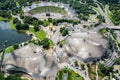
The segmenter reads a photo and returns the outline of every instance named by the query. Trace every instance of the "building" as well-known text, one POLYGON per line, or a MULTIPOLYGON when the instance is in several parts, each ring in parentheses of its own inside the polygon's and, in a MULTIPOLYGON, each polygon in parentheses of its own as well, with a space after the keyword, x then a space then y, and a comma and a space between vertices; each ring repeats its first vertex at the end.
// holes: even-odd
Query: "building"
POLYGON ((107 53, 108 47, 108 41, 104 39, 103 38, 101 35, 96 32, 76 32, 72 33, 66 40, 66 43, 64 47, 66 53, 70 55, 74 56, 81 60, 88 62, 96 61, 100 59, 101 59, 101 57, 105 55, 107 53))
POLYGON ((17 73, 27 74, 31 76, 34 80, 50 80, 46 78, 52 78, 51 80, 54 78, 55 78, 55 76, 57 73, 57 69, 58 69, 56 64, 53 58, 53 56, 48 55, 43 52, 40 47, 36 45, 31 43, 32 44, 29 44, 21 48, 16 50, 13 52, 9 54, 6 54, 4 58, 3 64, 3 68, 5 72, 10 73, 15 73, 19 74, 17 73), (56 74, 51 74, 54 73, 56 74))

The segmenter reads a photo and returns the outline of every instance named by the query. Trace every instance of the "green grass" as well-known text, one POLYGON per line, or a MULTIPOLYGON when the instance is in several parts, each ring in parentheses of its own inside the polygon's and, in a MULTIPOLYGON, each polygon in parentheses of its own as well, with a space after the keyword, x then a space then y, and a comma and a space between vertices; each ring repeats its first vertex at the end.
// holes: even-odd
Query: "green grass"
POLYGON ((42 30, 35 32, 36 37, 42 40, 46 37, 46 33, 42 30))
POLYGON ((65 44, 65 40, 61 40, 60 43, 61 44, 65 44))
POLYGON ((33 2, 36 4, 37 4, 41 3, 38 1, 33 2))
POLYGON ((10 21, 10 27, 15 30, 16 30, 16 27, 15 26, 17 25, 13 24, 13 19, 14 19, 13 17, 10 21))
POLYGON ((45 20, 43 23, 43 26, 46 27, 50 25, 50 22, 45 20))
POLYGON ((102 78, 106 76, 99 70, 101 69, 98 69, 98 70, 98 75, 102 77, 102 78))
POLYGON ((9 19, 7 18, 0 17, 0 21, 9 21, 9 19))
POLYGON ((42 30, 35 32, 33 28, 30 28, 29 31, 34 33, 37 38, 41 40, 44 40, 42 39, 46 38, 46 33, 42 30))
POLYGON ((82 77, 78 74, 72 70, 67 68, 64 68, 58 72, 56 78, 56 80, 62 80, 62 77, 64 73, 67 73, 68 75, 67 80, 84 80, 83 77, 82 77))
POLYGON ((53 44, 52 40, 49 40, 50 46, 48 47, 53 48, 54 44, 53 44))
POLYGON ((61 40, 59 44, 60 48, 61 46, 62 48, 65 43, 65 40, 61 40))
POLYGON ((13 46, 9 46, 11 47, 6 48, 5 53, 9 53, 13 51, 14 51, 14 47, 13 46))
POLYGON ((47 11, 50 10, 50 12, 65 14, 68 13, 63 9, 58 7, 52 6, 43 6, 41 7, 40 7, 33 9, 30 11, 28 12, 32 14, 39 13, 49 12, 47 11))
POLYGON ((103 35, 107 32, 106 29, 107 28, 101 28, 99 31, 99 33, 103 35))

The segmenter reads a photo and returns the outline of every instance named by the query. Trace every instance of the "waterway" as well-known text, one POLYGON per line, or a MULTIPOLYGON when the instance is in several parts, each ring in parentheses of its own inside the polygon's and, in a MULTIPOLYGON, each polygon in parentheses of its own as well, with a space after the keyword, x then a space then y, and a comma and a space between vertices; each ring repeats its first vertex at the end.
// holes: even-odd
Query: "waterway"
POLYGON ((9 22, 1 21, 0 22, 0 48, 3 49, 4 41, 7 40, 8 42, 6 46, 7 47, 11 46, 12 45, 21 43, 27 41, 31 39, 31 37, 24 33, 20 33, 15 30, 14 30, 10 27, 10 23, 9 22))

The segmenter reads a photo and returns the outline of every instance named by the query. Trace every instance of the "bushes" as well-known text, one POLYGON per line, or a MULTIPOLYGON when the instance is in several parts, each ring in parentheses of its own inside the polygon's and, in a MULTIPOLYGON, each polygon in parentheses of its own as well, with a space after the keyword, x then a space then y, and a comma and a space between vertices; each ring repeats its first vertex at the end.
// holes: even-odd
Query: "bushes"
POLYGON ((120 65, 120 58, 116 58, 116 62, 114 62, 118 65, 120 65))
POLYGON ((14 44, 13 47, 14 49, 18 49, 19 47, 19 45, 18 44, 14 44))
POLYGON ((59 47, 63 47, 64 43, 65 45, 65 40, 61 40, 59 43, 59 47))
POLYGON ((120 25, 120 14, 119 16, 120 12, 120 4, 116 4, 110 3, 109 6, 109 10, 110 10, 112 14, 111 13, 110 17, 112 21, 115 25, 120 25))
POLYGON ((5 80, 22 80, 20 77, 12 75, 8 76, 5 80))
POLYGON ((87 21, 88 19, 89 18, 81 14, 79 14, 78 17, 79 19, 87 21))
POLYGON ((14 18, 13 21, 14 24, 21 24, 21 22, 17 19, 19 18, 14 18))
POLYGON ((46 20, 43 21, 43 26, 45 27, 50 25, 50 22, 46 20))
POLYGON ((113 66, 111 67, 105 67, 104 64, 99 64, 98 67, 103 74, 105 75, 109 75, 110 72, 113 72, 113 66))
POLYGON ((41 42, 40 40, 40 44, 43 45, 43 48, 48 49, 51 47, 52 47, 53 44, 50 39, 46 38, 44 38, 41 42))
POLYGON ((56 80, 62 80, 62 77, 65 72, 68 76, 67 79, 68 80, 84 80, 83 77, 82 77, 78 74, 72 70, 67 68, 64 68, 58 72, 56 78, 56 80))
POLYGON ((105 22, 105 20, 103 16, 102 15, 98 15, 97 18, 98 18, 100 23, 103 22, 105 22))
POLYGON ((22 20, 23 18, 23 22, 30 25, 37 26, 42 25, 43 22, 34 17, 29 16, 25 16, 22 15, 20 16, 22 20))
POLYGON ((39 13, 49 12, 47 11, 49 10, 51 12, 56 13, 60 13, 64 15, 65 13, 66 15, 66 11, 63 9, 58 7, 52 6, 40 6, 42 7, 38 7, 34 9, 33 9, 30 11, 28 12, 32 14, 39 13))
POLYGON ((76 20, 71 20, 63 19, 59 19, 55 21, 56 25, 60 23, 65 22, 76 24, 80 23, 80 21, 76 20))
POLYGON ((16 29, 19 30, 29 30, 29 28, 28 24, 16 24, 16 29))
POLYGON ((0 73, 0 80, 5 80, 4 74, 1 72, 0 73))
POLYGON ((79 66, 77 59, 76 61, 74 61, 75 66, 79 66))
POLYGON ((18 76, 12 75, 10 75, 5 78, 3 73, 1 71, 0 74, 0 80, 29 80, 27 79, 22 79, 18 76))
POLYGON ((84 70, 85 70, 85 65, 83 64, 81 64, 81 69, 84 70))
POLYGON ((9 12, 0 10, 0 17, 6 18, 10 19, 12 17, 9 12))
POLYGON ((39 27, 35 26, 34 29, 35 33, 37 31, 39 31, 39 27))
POLYGON ((62 36, 67 36, 65 35, 69 34, 68 29, 67 30, 64 26, 63 28, 60 28, 60 34, 61 32, 62 36))

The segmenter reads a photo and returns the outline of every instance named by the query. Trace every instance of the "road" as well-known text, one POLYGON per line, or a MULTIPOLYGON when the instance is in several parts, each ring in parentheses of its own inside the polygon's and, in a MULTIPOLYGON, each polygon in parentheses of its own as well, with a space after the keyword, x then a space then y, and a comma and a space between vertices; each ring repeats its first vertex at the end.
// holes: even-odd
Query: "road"
POLYGON ((109 26, 114 26, 114 25, 108 16, 107 14, 107 10, 104 8, 103 4, 101 4, 100 2, 97 1, 97 0, 94 0, 94 1, 97 5, 98 6, 98 9, 100 13, 105 18, 105 21, 107 25, 109 25, 109 26), (102 9, 99 4, 101 4, 101 5, 104 8, 105 12, 102 9), (99 4, 98 3, 99 3, 99 4))
POLYGON ((98 65, 96 65, 96 80, 98 80, 98 65))
MULTIPOLYGON (((108 60, 105 62, 105 66, 109 66, 108 67, 112 66, 115 62, 117 57, 118 57, 118 53, 115 51, 114 51, 108 60)), ((109 33, 108 36, 109 34, 110 38, 116 42, 116 47, 117 45, 118 50, 120 50, 119 48, 118 41, 114 38, 113 34, 109 33)))

